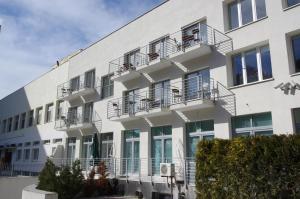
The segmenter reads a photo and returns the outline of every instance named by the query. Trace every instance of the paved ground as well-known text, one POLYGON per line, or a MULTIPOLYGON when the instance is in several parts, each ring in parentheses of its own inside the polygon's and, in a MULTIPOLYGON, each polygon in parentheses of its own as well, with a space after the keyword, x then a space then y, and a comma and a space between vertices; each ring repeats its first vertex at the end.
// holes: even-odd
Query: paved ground
POLYGON ((38 182, 38 178, 36 177, 25 177, 22 176, 18 177, 0 177, 0 198, 3 199, 21 199, 22 193, 22 189, 27 186, 32 184, 36 184, 38 182))

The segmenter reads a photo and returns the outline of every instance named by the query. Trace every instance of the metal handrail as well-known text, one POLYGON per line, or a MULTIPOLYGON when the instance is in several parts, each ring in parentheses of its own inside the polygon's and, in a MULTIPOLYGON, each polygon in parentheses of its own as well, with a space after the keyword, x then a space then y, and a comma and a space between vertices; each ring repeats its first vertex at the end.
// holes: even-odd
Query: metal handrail
POLYGON ((206 100, 215 101, 217 93, 218 93, 217 88, 215 85, 215 81, 211 78, 204 79, 200 76, 196 76, 198 77, 194 77, 180 81, 171 83, 168 87, 155 89, 156 88, 151 88, 147 90, 134 95, 128 95, 108 101, 107 108, 107 115, 108 119, 115 117, 119 117, 123 115, 133 115, 139 112, 149 111, 153 109, 160 108, 168 108, 172 105, 183 103, 196 100, 206 100))

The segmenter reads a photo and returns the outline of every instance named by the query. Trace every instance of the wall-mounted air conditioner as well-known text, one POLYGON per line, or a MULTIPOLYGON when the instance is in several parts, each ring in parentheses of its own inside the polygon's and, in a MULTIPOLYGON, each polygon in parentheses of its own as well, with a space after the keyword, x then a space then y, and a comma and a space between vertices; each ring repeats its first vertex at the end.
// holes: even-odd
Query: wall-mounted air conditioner
POLYGON ((174 177, 175 175, 175 165, 172 163, 160 163, 160 176, 163 177, 174 177))

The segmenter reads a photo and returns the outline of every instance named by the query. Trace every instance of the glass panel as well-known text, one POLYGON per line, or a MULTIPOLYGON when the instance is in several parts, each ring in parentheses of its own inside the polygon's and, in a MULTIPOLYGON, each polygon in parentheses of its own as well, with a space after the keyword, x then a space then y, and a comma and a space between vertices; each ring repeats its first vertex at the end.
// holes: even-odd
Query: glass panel
POLYGON ((264 47, 263 46, 260 50, 261 56, 262 72, 263 78, 264 79, 272 78, 272 66, 271 62, 270 51, 268 46, 264 47))
POLYGON ((263 131, 255 132, 255 135, 258 136, 272 136, 273 135, 273 131, 271 130, 269 131, 263 131))
POLYGON ((197 128, 195 127, 197 127, 195 122, 190 122, 192 123, 187 123, 186 126, 186 132, 188 133, 197 132, 197 128))
POLYGON ((292 38, 293 53, 294 57, 295 68, 295 72, 300 72, 300 35, 297 36, 292 38))
POLYGON ((134 152, 134 171, 135 173, 139 171, 139 158, 140 154, 139 156, 140 147, 140 143, 137 141, 135 141, 134 144, 134 150, 133 148, 134 152))
POLYGON ((249 83, 253 82, 258 81, 258 71, 256 55, 256 50, 252 50, 245 53, 245 62, 247 74, 247 83, 249 83))
POLYGON ((233 3, 232 3, 228 5, 229 21, 229 25, 230 29, 233 29, 239 27, 239 21, 238 10, 237 3, 235 2, 233 3))
POLYGON ((299 3, 300 3, 300 0, 287 0, 287 5, 288 7, 291 6, 295 5, 299 3))
POLYGON ((188 157, 195 157, 196 152, 197 148, 197 145, 200 140, 201 139, 197 136, 198 137, 191 137, 189 138, 188 151, 188 157))
POLYGON ((300 134, 300 109, 298 108, 299 109, 294 109, 293 113, 294 111, 294 120, 296 129, 296 133, 299 134, 300 134))
POLYGON ((183 46, 184 47, 186 48, 194 45, 200 41, 199 34, 199 24, 197 24, 199 23, 195 24, 184 29, 183 32, 182 36, 183 46))
POLYGON ((165 162, 172 162, 172 139, 168 139, 164 140, 164 156, 165 162))
POLYGON ((241 54, 239 54, 232 57, 233 72, 233 75, 234 85, 239 85, 243 84, 243 73, 242 58, 241 54))
POLYGON ((243 0, 239 1, 241 2, 241 7, 242 19, 242 23, 243 25, 253 21, 253 14, 252 7, 252 3, 251 1, 253 0, 243 0))
POLYGON ((170 126, 164 126, 163 129, 163 134, 166 135, 172 135, 172 127, 170 126))
POLYGON ((131 153, 133 152, 132 149, 132 142, 126 142, 125 145, 125 159, 126 157, 124 164, 125 162, 125 168, 123 168, 128 170, 124 170, 128 173, 131 173, 132 163, 133 154, 131 153))
POLYGON ((258 19, 262 18, 266 16, 266 7, 265 0, 256 0, 256 5, 257 19, 258 19))
POLYGON ((93 71, 86 72, 85 75, 85 87, 90 88, 94 87, 95 73, 94 69, 93 71))
POLYGON ((162 155, 162 141, 160 140, 153 140, 152 153, 153 162, 152 163, 152 170, 153 174, 159 174, 160 170, 159 168, 160 166, 162 155))
POLYGON ((108 158, 108 144, 106 143, 102 143, 101 146, 101 158, 108 158))
POLYGON ((235 117, 233 121, 233 124, 235 129, 240 128, 244 128, 251 127, 251 116, 237 116, 239 117, 235 117))
POLYGON ((214 139, 214 135, 204 135, 203 138, 203 140, 213 140, 214 139))
POLYGON ((214 131, 214 121, 212 120, 209 120, 205 121, 201 121, 201 129, 202 133, 204 131, 214 131))
POLYGON ((236 133, 236 137, 246 137, 250 136, 250 132, 244 132, 240 133, 236 133))
POLYGON ((152 136, 159 136, 163 135, 163 127, 153 127, 151 130, 152 136))
POLYGON ((271 113, 262 113, 264 114, 259 114, 253 115, 253 127, 267 126, 271 126, 272 124, 272 120, 271 113))

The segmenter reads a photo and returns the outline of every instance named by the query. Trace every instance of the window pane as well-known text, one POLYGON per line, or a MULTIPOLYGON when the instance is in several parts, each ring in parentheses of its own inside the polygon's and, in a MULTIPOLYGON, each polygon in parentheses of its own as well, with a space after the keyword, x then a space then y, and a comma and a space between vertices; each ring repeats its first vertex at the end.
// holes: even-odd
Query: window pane
POLYGON ((292 38, 293 53, 294 57, 295 68, 295 72, 300 72, 300 35, 297 36, 292 38))
POLYGON ((256 0, 256 5, 257 19, 258 19, 262 18, 266 16, 266 7, 265 0, 256 0))
POLYGON ((294 109, 294 120, 296 129, 296 133, 299 134, 300 134, 300 108, 296 109, 294 109))
POLYGON ((214 131, 214 121, 213 120, 209 120, 207 121, 202 121, 201 124, 201 129, 202 133, 204 131, 214 131))
POLYGON ((203 140, 213 140, 214 139, 214 135, 204 135, 203 138, 203 140))
POLYGON ((229 21, 229 25, 230 29, 233 29, 239 27, 238 11, 237 3, 232 3, 228 5, 229 21))
POLYGON ((241 133, 236 133, 236 137, 246 137, 250 136, 250 132, 245 132, 241 133))
POLYGON ((272 124, 272 120, 271 113, 262 113, 264 114, 259 114, 253 115, 253 127, 267 126, 271 126, 272 124))
POLYGON ((240 128, 244 128, 251 127, 251 116, 237 116, 239 117, 235 117, 233 121, 234 127, 235 129, 240 128))
POLYGON ((243 25, 253 21, 253 17, 252 4, 251 0, 241 0, 241 5, 242 19, 242 23, 243 25))
POLYGON ((273 131, 272 130, 270 131, 263 131, 255 132, 255 135, 258 136, 272 136, 273 135, 273 131))
POLYGON ((195 157, 197 146, 197 145, 199 141, 199 137, 191 137, 189 138, 188 149, 188 157, 195 157))
POLYGON ((258 81, 258 72, 257 63, 256 54, 256 50, 254 50, 245 53, 245 62, 247 74, 247 83, 249 83, 253 82, 258 81))
POLYGON ((288 7, 291 6, 295 5, 299 3, 300 3, 300 0, 287 0, 287 3, 288 7))
POLYGON ((262 47, 260 50, 261 54, 261 58, 262 70, 263 79, 273 78, 272 77, 272 69, 271 58, 270 54, 269 47, 262 47))
POLYGON ((233 71, 233 75, 234 85, 239 85, 243 84, 243 71, 242 62, 242 58, 241 54, 237 54, 239 55, 236 55, 232 57, 233 71))

